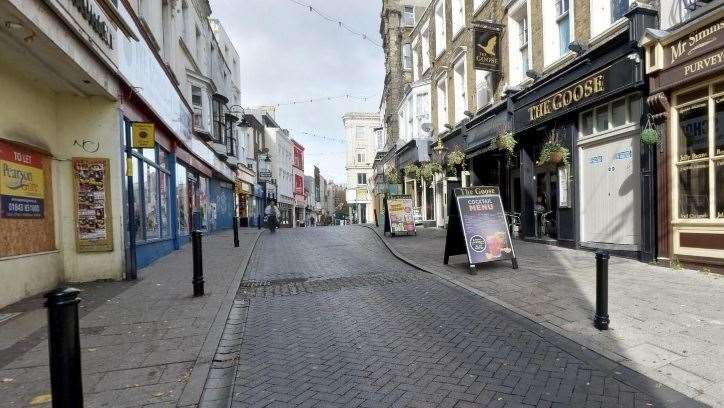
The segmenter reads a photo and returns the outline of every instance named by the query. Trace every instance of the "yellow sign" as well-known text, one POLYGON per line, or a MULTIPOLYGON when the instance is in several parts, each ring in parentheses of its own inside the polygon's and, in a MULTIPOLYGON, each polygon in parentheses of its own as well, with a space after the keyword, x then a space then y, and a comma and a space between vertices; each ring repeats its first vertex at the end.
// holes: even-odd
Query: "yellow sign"
POLYGON ((4 195, 18 197, 44 199, 44 177, 43 170, 39 168, 20 164, 15 162, 0 160, 0 195, 4 195))
POLYGON ((155 148, 155 128, 153 123, 141 122, 134 122, 132 125, 132 148, 155 148))

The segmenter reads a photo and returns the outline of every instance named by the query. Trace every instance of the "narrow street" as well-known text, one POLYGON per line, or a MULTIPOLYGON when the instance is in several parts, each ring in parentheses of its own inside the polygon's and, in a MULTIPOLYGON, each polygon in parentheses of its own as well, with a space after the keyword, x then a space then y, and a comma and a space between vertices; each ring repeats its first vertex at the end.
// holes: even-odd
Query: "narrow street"
MULTIPOLYGON (((244 309, 239 364, 233 384, 233 406, 338 406, 343 407, 428 406, 529 406, 624 407, 669 406, 698 406, 693 401, 493 303, 424 272, 413 269, 392 256, 369 229, 355 227, 284 229, 272 235, 265 231, 255 249, 235 301, 244 309)), ((232 389, 223 387, 210 390, 207 382, 205 402, 232 389)), ((211 383, 229 385, 229 380, 211 383)))

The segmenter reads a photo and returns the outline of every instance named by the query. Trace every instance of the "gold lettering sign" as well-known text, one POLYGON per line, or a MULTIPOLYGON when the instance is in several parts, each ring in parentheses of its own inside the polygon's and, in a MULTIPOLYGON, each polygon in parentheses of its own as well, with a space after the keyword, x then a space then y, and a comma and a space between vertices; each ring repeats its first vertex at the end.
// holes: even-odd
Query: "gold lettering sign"
POLYGON ((724 20, 720 20, 713 24, 691 34, 686 38, 679 40, 668 47, 669 59, 669 64, 672 65, 679 59, 683 57, 688 57, 698 50, 708 48, 707 46, 716 44, 718 37, 718 32, 724 29, 724 20))
POLYGON ((606 90, 604 74, 598 73, 579 82, 551 96, 528 108, 531 122, 542 119, 555 112, 566 108, 571 105, 591 97, 606 90))

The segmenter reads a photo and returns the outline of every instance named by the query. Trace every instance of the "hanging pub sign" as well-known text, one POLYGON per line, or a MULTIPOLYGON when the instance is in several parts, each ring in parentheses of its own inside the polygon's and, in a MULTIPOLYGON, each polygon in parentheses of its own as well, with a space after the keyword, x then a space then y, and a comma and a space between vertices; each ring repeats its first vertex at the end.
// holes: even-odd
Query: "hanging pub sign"
POLYGON ((449 203, 450 213, 444 256, 444 264, 448 263, 450 256, 467 253, 471 269, 482 263, 500 260, 511 260, 514 270, 518 267, 498 187, 494 186, 476 186, 455 189, 449 203))
POLYGON ((33 218, 38 219, 44 217, 45 179, 43 168, 43 160, 42 155, 10 144, 0 142, 0 217, 7 218, 33 218))
POLYGON ((414 217, 412 197, 408 195, 391 195, 386 199, 385 226, 385 232, 389 232, 391 236, 403 234, 411 235, 416 233, 414 217))
POLYGON ((76 230, 76 247, 78 252, 92 252, 113 251, 113 243, 111 209, 110 174, 110 160, 101 158, 73 158, 72 163, 74 183, 76 230))
POLYGON ((497 72, 501 70, 500 57, 500 38, 502 26, 495 24, 484 22, 473 22, 473 29, 474 68, 477 70, 483 70, 497 72))
POLYGON ((132 148, 155 148, 155 127, 153 123, 147 122, 133 122, 132 127, 132 148))

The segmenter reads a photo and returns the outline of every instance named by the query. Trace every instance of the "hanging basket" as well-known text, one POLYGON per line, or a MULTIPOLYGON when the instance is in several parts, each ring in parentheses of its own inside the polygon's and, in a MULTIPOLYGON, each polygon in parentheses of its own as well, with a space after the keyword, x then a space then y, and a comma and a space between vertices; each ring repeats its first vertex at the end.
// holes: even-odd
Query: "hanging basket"
POLYGON ((653 125, 651 115, 648 116, 647 122, 644 128, 641 133, 640 139, 643 144, 651 145, 655 145, 659 143, 660 137, 659 133, 653 125))

